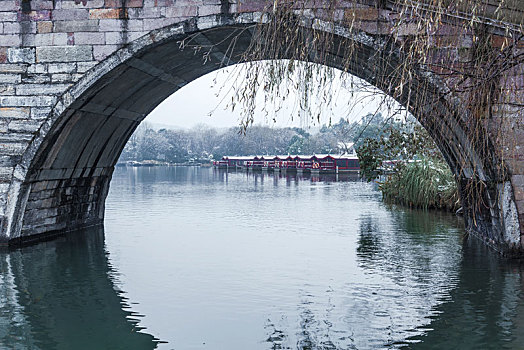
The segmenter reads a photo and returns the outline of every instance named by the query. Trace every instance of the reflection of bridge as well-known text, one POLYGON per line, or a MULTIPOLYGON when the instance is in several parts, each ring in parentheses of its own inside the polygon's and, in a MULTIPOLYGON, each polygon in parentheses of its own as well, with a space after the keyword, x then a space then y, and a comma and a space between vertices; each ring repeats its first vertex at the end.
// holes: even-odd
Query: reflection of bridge
MULTIPOLYGON (((0 189, 1 239, 3 243, 56 230, 69 229, 100 222, 104 214, 104 203, 114 165, 127 140, 144 117, 165 98, 198 77, 219 68, 225 59, 228 64, 239 62, 251 40, 253 24, 259 23, 263 2, 253 0, 237 1, 99 0, 5 0, 0 2, 3 32, 0 36, 0 131, 0 189), (192 49, 181 50, 180 41, 190 38, 193 44, 210 49, 206 65, 196 57, 192 49)), ((434 68, 427 69, 406 63, 403 53, 418 29, 408 21, 400 25, 391 19, 399 15, 390 1, 362 1, 357 5, 347 2, 335 9, 335 23, 324 25, 322 3, 299 15, 304 41, 295 45, 306 45, 312 31, 331 31, 334 41, 353 43, 352 64, 348 67, 335 51, 322 58, 312 52, 309 60, 345 69, 392 95, 412 112, 433 136, 458 179, 462 190, 468 228, 481 234, 487 242, 506 251, 523 252, 524 214, 524 139, 520 126, 523 120, 522 97, 523 80, 521 63, 507 66, 498 77, 497 86, 512 92, 498 108, 484 111, 488 132, 479 140, 469 125, 469 114, 462 104, 471 96, 449 93, 446 78, 438 74, 473 54, 478 36, 471 31, 458 37, 451 34, 457 31, 453 20, 445 22, 432 36, 428 50, 434 68), (394 81, 402 81, 401 73, 410 75, 410 83, 399 90, 394 81), (473 195, 465 195, 469 187, 479 188, 473 195), (347 17, 352 19, 352 30, 347 29, 347 17), (494 124, 504 124, 503 129, 495 129, 494 124), (387 82, 381 76, 390 77, 387 82)), ((485 20, 484 34, 490 50, 516 56, 522 49, 522 42, 512 42, 506 35, 518 36, 519 26, 508 25, 509 33, 494 20, 485 20)), ((522 19, 522 8, 502 8, 517 25, 522 19)))
POLYGON ((124 309, 128 306, 122 292, 118 291, 111 279, 114 275, 104 248, 104 235, 102 227, 96 227, 52 242, 40 248, 30 247, 14 252, 0 252, 0 300, 0 348, 5 349, 29 348, 42 349, 155 349, 157 342, 153 336, 141 332, 136 315, 124 309))

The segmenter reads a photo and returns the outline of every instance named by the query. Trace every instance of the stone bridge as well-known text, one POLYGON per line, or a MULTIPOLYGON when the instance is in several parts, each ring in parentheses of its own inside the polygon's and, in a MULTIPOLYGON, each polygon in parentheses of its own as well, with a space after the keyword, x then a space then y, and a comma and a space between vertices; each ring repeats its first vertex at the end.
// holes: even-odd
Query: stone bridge
MULTIPOLYGON (((265 22, 261 12, 265 1, 242 0, 1 0, 0 9, 0 243, 12 244, 36 240, 49 235, 101 223, 104 216, 104 204, 115 164, 127 140, 145 116, 163 100, 191 81, 224 65, 240 62, 251 40, 255 24, 265 22), (179 44, 184 39, 209 50, 207 63, 192 50, 179 44)), ((329 60, 311 54, 311 61, 345 69, 391 95, 410 110, 434 138, 457 178, 461 191, 467 229, 505 255, 522 255, 524 248, 524 117, 523 109, 524 67, 521 62, 504 67, 497 82, 499 91, 511 91, 504 101, 486 111, 483 127, 488 131, 481 141, 472 134, 466 102, 471 93, 450 92, 450 82, 442 72, 471 56, 478 38, 474 32, 459 36, 452 35, 458 19, 450 15, 431 37, 432 68, 410 67, 410 84, 398 95, 399 67, 405 67, 404 51, 413 36, 420 34, 417 24, 407 21, 399 27, 394 19, 400 16, 394 1, 339 1, 331 23, 324 18, 326 1, 312 1, 307 10, 298 13, 303 32, 322 31, 331 32, 334 41, 343 39, 356 44, 350 67, 344 66, 344 60, 333 51, 329 60), (467 191, 471 184, 479 184, 480 189, 472 194, 467 191), (388 83, 377 77, 386 75, 392 78, 388 83)), ((522 29, 523 9, 518 0, 509 2, 510 24, 496 22, 497 0, 494 4, 482 19, 491 51, 516 56, 523 53, 522 29)))

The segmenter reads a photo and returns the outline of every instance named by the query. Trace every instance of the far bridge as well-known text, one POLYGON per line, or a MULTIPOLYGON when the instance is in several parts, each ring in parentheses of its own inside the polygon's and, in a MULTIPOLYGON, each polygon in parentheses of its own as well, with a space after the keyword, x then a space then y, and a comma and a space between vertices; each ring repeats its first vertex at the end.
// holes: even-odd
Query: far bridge
MULTIPOLYGON (((269 22, 267 5, 279 7, 287 1, 233 0, 1 0, 0 9, 0 241, 5 244, 34 240, 49 234, 101 223, 104 216, 104 205, 115 164, 126 142, 142 120, 164 99, 198 77, 228 65, 242 62, 256 30, 269 22), (187 42, 208 49, 207 62, 180 42, 187 42)), ((312 52, 306 57, 309 61, 339 68, 367 81, 393 97, 411 112, 431 134, 457 178, 461 192, 467 229, 504 254, 522 256, 524 249, 524 76, 523 3, 518 0, 500 2, 496 0, 477 1, 483 12, 470 18, 466 8, 447 14, 446 9, 432 7, 435 2, 427 0, 412 1, 412 8, 401 7, 402 1, 379 0, 339 1, 297 1, 304 6, 294 12, 304 38, 293 43, 298 47, 310 45, 309 39, 319 33, 328 33, 332 43, 322 55, 312 52), (476 63, 477 73, 489 80, 488 107, 476 90, 460 90, 460 82, 453 75, 466 61, 476 63), (423 64, 407 54, 413 39, 424 35, 428 38, 423 64), (444 11, 435 30, 431 32, 418 24, 431 20, 438 11, 444 11), (475 60, 480 49, 495 61, 475 60), (352 45, 351 55, 340 55, 342 45, 352 45), (475 23, 470 30, 461 33, 462 23, 475 23), (472 124, 474 114, 478 123, 472 124)), ((276 50, 277 58, 290 58, 285 50, 276 50)))

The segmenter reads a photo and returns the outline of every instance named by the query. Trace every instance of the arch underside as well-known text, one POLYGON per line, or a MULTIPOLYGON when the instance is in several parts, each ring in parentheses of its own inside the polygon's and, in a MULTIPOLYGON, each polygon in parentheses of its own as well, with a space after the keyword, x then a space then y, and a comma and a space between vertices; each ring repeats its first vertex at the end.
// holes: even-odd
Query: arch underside
MULTIPOLYGON (((204 31, 190 30, 141 49, 132 57, 96 79, 90 86, 57 117, 32 159, 26 178, 21 187, 18 206, 19 218, 13 219, 12 238, 21 240, 49 232, 76 229, 84 226, 102 223, 104 215, 104 205, 114 167, 127 141, 141 121, 163 100, 191 81, 226 65, 239 63, 252 38, 251 24, 235 24, 233 19, 228 23, 204 31), (209 59, 204 65, 201 50, 196 52, 188 47, 181 49, 180 40, 187 40, 210 51, 209 59), (230 44, 234 37, 235 45, 230 44)), ((469 169, 483 169, 469 143, 454 106, 444 99, 438 87, 421 72, 413 71, 413 78, 401 95, 395 95, 394 89, 400 79, 399 68, 402 63, 401 54, 391 45, 382 45, 381 51, 371 43, 384 38, 367 38, 365 43, 360 40, 362 32, 352 38, 334 35, 333 51, 326 56, 311 52, 311 61, 342 69, 366 81, 392 96, 409 109, 434 138, 457 178, 464 178, 469 169), (354 46, 351 64, 339 53, 349 38, 354 46)), ((175 108, 173 118, 179 117, 175 108)), ((304 42, 296 45, 308 45, 304 42)))

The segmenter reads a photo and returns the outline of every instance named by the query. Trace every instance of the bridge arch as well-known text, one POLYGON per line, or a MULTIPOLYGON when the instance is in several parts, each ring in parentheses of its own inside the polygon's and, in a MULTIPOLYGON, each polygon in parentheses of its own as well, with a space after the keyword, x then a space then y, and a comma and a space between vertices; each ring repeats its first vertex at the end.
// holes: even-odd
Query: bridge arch
MULTIPOLYGON (((46 234, 102 223, 104 215, 104 204, 114 167, 122 150, 132 133, 149 112, 167 97, 192 80, 222 67, 224 63, 231 64, 240 63, 243 51, 249 46, 252 35, 250 28, 260 22, 261 12, 250 12, 239 14, 197 17, 150 32, 120 49, 95 66, 62 95, 23 154, 15 170, 9 190, 6 217, 2 227, 4 238, 11 242, 32 240, 46 234), (209 62, 205 64, 192 50, 181 48, 181 40, 191 40, 210 49, 209 62), (230 44, 235 37, 234 49, 230 44)), ((477 195, 483 198, 470 198, 462 190, 468 228, 481 233, 482 237, 493 246, 506 250, 519 250, 522 244, 511 186, 495 167, 486 162, 486 154, 482 154, 469 137, 462 116, 460 101, 456 96, 450 95, 438 77, 412 66, 411 72, 413 79, 402 94, 396 94, 395 89, 401 79, 395 73, 403 63, 402 50, 386 37, 372 35, 364 31, 349 30, 343 26, 303 17, 301 21, 303 31, 324 30, 334 32, 334 40, 350 40, 357 48, 353 56, 353 64, 348 67, 338 52, 331 52, 330 57, 321 60, 312 52, 311 61, 342 69, 374 85, 408 108, 433 137, 456 176, 462 189, 477 178, 488 185, 477 195), (502 208, 499 200, 501 189, 509 193, 506 207, 502 208), (479 211, 472 201, 478 201, 488 204, 479 211), (384 76, 391 77, 392 81, 386 83, 384 76), (509 214, 511 220, 503 220, 509 214)))

